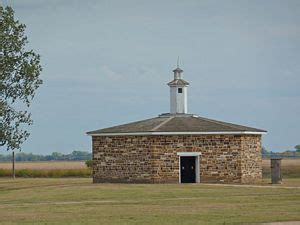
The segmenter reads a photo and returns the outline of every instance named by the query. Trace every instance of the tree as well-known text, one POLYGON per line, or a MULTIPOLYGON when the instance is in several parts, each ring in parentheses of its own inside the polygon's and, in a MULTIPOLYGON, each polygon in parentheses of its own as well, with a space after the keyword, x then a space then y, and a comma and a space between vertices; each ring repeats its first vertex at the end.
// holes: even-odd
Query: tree
POLYGON ((53 152, 51 155, 52 159, 50 160, 61 160, 61 159, 63 155, 62 153, 57 152, 53 152))
POLYGON ((36 89, 42 84, 42 80, 39 77, 42 70, 40 63, 40 56, 32 50, 27 50, 25 47, 28 42, 25 33, 25 28, 26 26, 14 18, 14 10, 10 7, 5 7, 0 6, 0 116, 1 120, 0 129, 0 146, 13 151, 13 158, 14 156, 14 150, 21 150, 21 145, 29 136, 29 132, 25 129, 27 125, 31 125, 32 123, 31 114, 26 110, 30 105, 30 103, 34 96, 36 89))
POLYGON ((85 162, 86 166, 90 169, 92 169, 93 165, 93 160, 86 160, 85 162))
POLYGON ((271 153, 264 147, 263 146, 261 151, 263 155, 266 155, 271 153))
POLYGON ((297 150, 295 151, 300 153, 300 145, 296 145, 294 148, 297 150))

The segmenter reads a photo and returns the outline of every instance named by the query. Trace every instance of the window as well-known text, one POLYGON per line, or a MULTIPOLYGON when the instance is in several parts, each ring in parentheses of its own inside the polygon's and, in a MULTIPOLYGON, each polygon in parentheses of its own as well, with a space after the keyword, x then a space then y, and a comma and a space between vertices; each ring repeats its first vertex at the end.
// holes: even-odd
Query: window
POLYGON ((178 88, 178 93, 182 93, 182 88, 178 88))

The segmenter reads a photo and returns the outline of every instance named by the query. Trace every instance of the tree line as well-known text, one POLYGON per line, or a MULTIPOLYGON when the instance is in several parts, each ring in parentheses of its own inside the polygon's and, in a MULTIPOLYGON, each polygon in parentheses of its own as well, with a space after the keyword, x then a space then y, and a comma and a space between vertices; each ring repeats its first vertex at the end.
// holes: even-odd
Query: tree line
MULTIPOLYGON (((72 153, 66 154, 61 153, 57 152, 53 152, 52 154, 48 155, 44 155, 29 153, 20 152, 15 154, 15 160, 18 161, 46 161, 59 160, 72 161, 87 160, 91 160, 92 158, 92 153, 84 151, 73 151, 72 153)), ((0 161, 4 162, 13 160, 11 155, 4 155, 0 154, 0 161)))
POLYGON ((267 157, 267 158, 272 156, 277 157, 277 156, 280 157, 298 157, 296 158, 300 157, 300 145, 297 145, 293 148, 296 150, 288 150, 281 152, 275 152, 269 151, 264 147, 262 147, 262 153, 263 157, 267 157))

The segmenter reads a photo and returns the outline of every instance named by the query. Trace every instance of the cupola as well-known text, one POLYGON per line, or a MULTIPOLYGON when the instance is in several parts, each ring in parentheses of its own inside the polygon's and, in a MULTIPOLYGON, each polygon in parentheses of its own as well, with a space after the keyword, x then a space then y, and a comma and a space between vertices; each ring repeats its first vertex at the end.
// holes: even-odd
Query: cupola
POLYGON ((170 113, 173 114, 186 114, 187 112, 187 88, 189 84, 188 82, 182 79, 182 74, 183 70, 178 67, 177 68, 173 70, 174 74, 174 80, 173 80, 167 84, 170 88, 170 113))

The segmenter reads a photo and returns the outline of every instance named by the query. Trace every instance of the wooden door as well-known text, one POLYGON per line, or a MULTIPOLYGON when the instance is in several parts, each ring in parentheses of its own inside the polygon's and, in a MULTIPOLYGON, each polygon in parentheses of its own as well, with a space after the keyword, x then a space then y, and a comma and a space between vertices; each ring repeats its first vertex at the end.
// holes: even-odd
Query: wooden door
POLYGON ((180 159, 180 167, 181 183, 195 183, 196 181, 196 170, 195 165, 196 157, 194 156, 181 156, 180 159))

